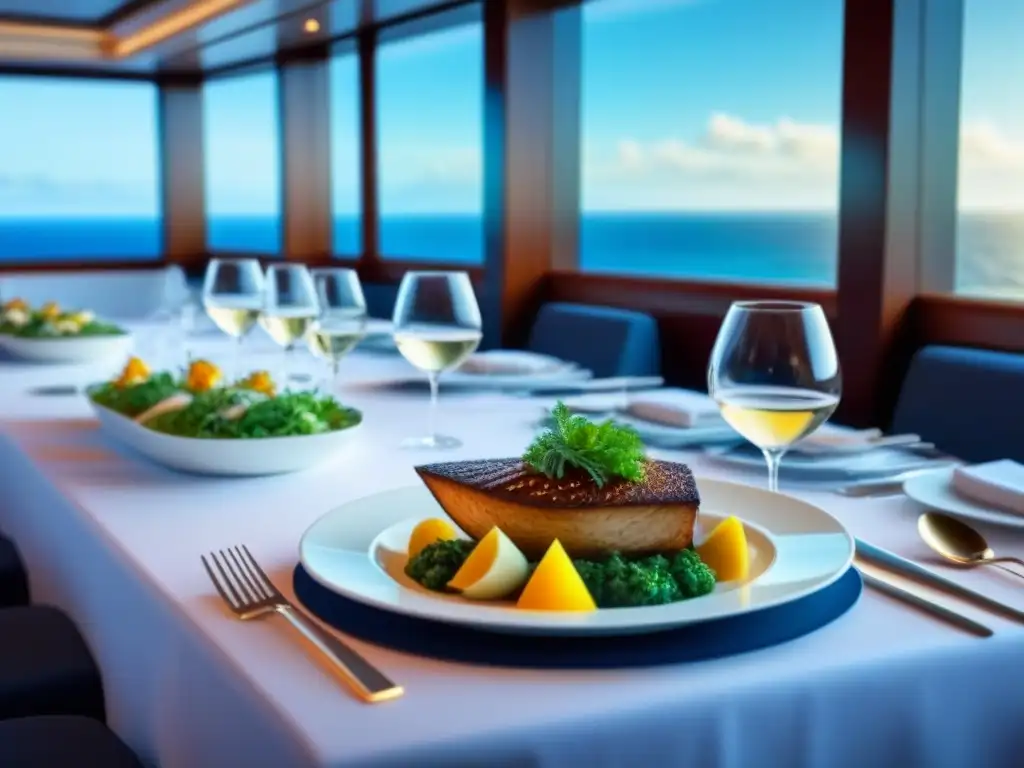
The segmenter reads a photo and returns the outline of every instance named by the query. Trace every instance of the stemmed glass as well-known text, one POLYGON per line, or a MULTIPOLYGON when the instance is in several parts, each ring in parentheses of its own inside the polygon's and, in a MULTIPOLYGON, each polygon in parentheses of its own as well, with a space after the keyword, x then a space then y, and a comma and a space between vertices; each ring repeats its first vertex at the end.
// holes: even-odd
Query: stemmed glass
POLYGON ((265 298, 263 310, 259 317, 259 323, 275 343, 283 348, 283 361, 282 382, 287 382, 290 372, 290 353, 298 340, 302 339, 319 314, 319 303, 311 274, 304 265, 292 264, 274 264, 267 268, 265 298))
POLYGON ((246 335, 250 332, 262 310, 264 299, 264 275, 257 259, 212 259, 208 266, 205 275, 202 300, 205 311, 221 331, 236 339, 232 363, 234 378, 240 377, 241 344, 246 335))
POLYGON ((344 268, 315 269, 312 274, 321 313, 309 330, 308 341, 310 349, 314 355, 327 361, 331 367, 330 385, 323 388, 332 391, 337 381, 341 359, 359 343, 366 333, 367 309, 359 277, 355 270, 344 268))
POLYGON ((402 447, 434 449, 459 447, 462 443, 456 438, 437 434, 435 427, 440 373, 458 367, 479 345, 482 334, 482 322, 480 312, 468 274, 464 272, 406 272, 400 285, 393 316, 394 336, 397 348, 407 361, 427 375, 430 387, 430 404, 427 436, 403 440, 402 447))
POLYGON ((825 314, 818 304, 786 301, 746 301, 733 303, 722 324, 712 351, 708 372, 708 393, 716 400, 727 423, 763 452, 768 468, 769 490, 777 491, 780 460, 791 445, 810 434, 829 418, 839 403, 841 394, 841 374, 838 358, 825 314))

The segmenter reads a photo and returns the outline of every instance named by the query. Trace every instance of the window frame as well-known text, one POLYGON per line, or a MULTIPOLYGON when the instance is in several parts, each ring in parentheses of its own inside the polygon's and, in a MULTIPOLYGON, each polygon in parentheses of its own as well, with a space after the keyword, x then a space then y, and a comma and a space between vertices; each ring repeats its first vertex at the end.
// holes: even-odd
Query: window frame
MULTIPOLYGON (((841 416, 851 424, 883 425, 912 352, 927 344, 958 344, 1024 352, 1024 303, 953 295, 961 57, 964 0, 952 0, 940 10, 929 0, 860 0, 845 3, 838 285, 833 291, 794 286, 580 273, 576 270, 580 170, 570 162, 540 171, 535 158, 568 151, 578 157, 579 112, 563 107, 578 100, 580 0, 508 0, 484 3, 484 264, 477 266, 379 258, 374 63, 378 40, 430 31, 459 20, 470 0, 363 26, 326 44, 277 53, 274 67, 329 65, 332 46, 354 46, 360 59, 362 252, 353 258, 336 258, 336 254, 284 252, 283 257, 315 266, 353 266, 367 283, 396 283, 409 268, 467 270, 485 293, 487 331, 493 342, 514 345, 525 340, 536 306, 548 300, 615 305, 651 312, 660 322, 667 378, 680 385, 702 387, 706 360, 722 317, 731 302, 760 296, 821 302, 830 318, 848 379, 841 416)), ((241 71, 233 65, 198 77, 162 76, 155 79, 162 89, 177 88, 177 97, 161 113, 161 148, 165 168, 171 159, 194 167, 171 184, 165 177, 163 220, 168 237, 206 224, 195 212, 195 190, 202 187, 201 158, 184 150, 195 129, 194 102, 203 80, 241 71)), ((212 254, 179 237, 164 259, 199 275, 212 254)), ((98 262, 16 265, 30 270, 136 268, 141 265, 98 262)), ((283 216, 316 193, 313 185, 283 195, 283 216)), ((327 120, 328 109, 311 108, 304 120, 327 120)), ((301 109, 301 98, 281 100, 290 110, 301 109)), ((282 142, 282 154, 296 151, 282 142)))

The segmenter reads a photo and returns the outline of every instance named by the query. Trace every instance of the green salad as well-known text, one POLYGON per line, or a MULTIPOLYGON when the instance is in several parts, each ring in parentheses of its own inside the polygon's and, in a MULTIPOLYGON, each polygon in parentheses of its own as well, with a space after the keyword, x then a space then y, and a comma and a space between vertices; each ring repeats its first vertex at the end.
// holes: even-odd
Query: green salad
POLYGON ((97 320, 90 311, 63 311, 54 303, 48 303, 37 309, 30 308, 23 300, 15 299, 4 304, 0 313, 0 334, 10 335, 22 338, 49 339, 57 338, 115 336, 123 335, 127 332, 119 326, 97 320))
POLYGON ((147 428, 173 436, 212 439, 238 439, 272 437, 305 436, 346 429, 361 423, 361 413, 338 403, 334 398, 309 391, 274 393, 273 383, 265 372, 257 372, 245 380, 226 386, 218 385, 219 369, 204 361, 197 361, 181 376, 163 372, 150 375, 141 362, 133 358, 118 379, 90 388, 89 396, 95 403, 133 419, 176 395, 183 395, 181 407, 156 413, 142 422, 147 428))

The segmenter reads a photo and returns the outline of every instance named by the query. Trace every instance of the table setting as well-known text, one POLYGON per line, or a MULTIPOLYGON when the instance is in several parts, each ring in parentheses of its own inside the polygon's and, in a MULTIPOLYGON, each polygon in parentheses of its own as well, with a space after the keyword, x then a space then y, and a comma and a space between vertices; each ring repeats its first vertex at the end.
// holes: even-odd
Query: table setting
POLYGON ((391 321, 371 327, 355 272, 217 259, 208 271, 201 302, 223 335, 195 338, 165 362, 139 348, 130 359, 78 372, 73 393, 44 397, 47 375, 41 366, 1 367, 0 478, 11 491, 0 524, 20 545, 37 596, 65 608, 82 626, 103 670, 111 725, 148 761, 170 766, 224 765, 244 755, 247 765, 326 766, 584 764, 758 765, 769 754, 777 764, 951 766, 1002 761, 1019 748, 1011 721, 979 702, 945 695, 950 686, 986 678, 1006 713, 1023 702, 1024 611, 1019 464, 966 465, 914 436, 844 428, 828 420, 842 397, 842 374, 819 306, 785 302, 741 302, 729 310, 710 360, 708 394, 668 387, 658 377, 601 381, 571 362, 514 350, 480 350, 482 318, 468 278, 462 273, 409 273, 402 284, 391 321), (408 380, 412 369, 427 388, 383 390, 373 383, 408 380))

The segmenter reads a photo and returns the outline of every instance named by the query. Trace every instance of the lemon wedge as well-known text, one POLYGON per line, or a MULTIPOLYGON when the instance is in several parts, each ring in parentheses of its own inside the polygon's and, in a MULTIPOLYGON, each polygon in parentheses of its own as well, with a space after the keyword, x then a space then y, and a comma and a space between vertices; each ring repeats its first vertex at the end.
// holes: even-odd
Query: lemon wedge
POLYGON ((480 540, 456 574, 448 583, 449 588, 459 591, 465 597, 478 600, 497 599, 508 596, 525 583, 529 569, 529 565, 524 555, 500 529, 494 527, 480 540))
POLYGON ((596 605, 586 586, 560 542, 556 539, 550 546, 523 590, 517 603, 518 608, 529 610, 564 611, 596 611, 596 605))
POLYGON ((749 552, 743 524, 738 518, 731 516, 719 523, 710 533, 704 543, 697 547, 697 551, 703 562, 715 572, 718 581, 730 581, 747 579, 749 572, 749 552))
POLYGON ((412 559, 428 546, 440 540, 452 540, 457 538, 456 530, 446 521, 436 518, 421 521, 413 530, 408 545, 408 557, 412 559))

